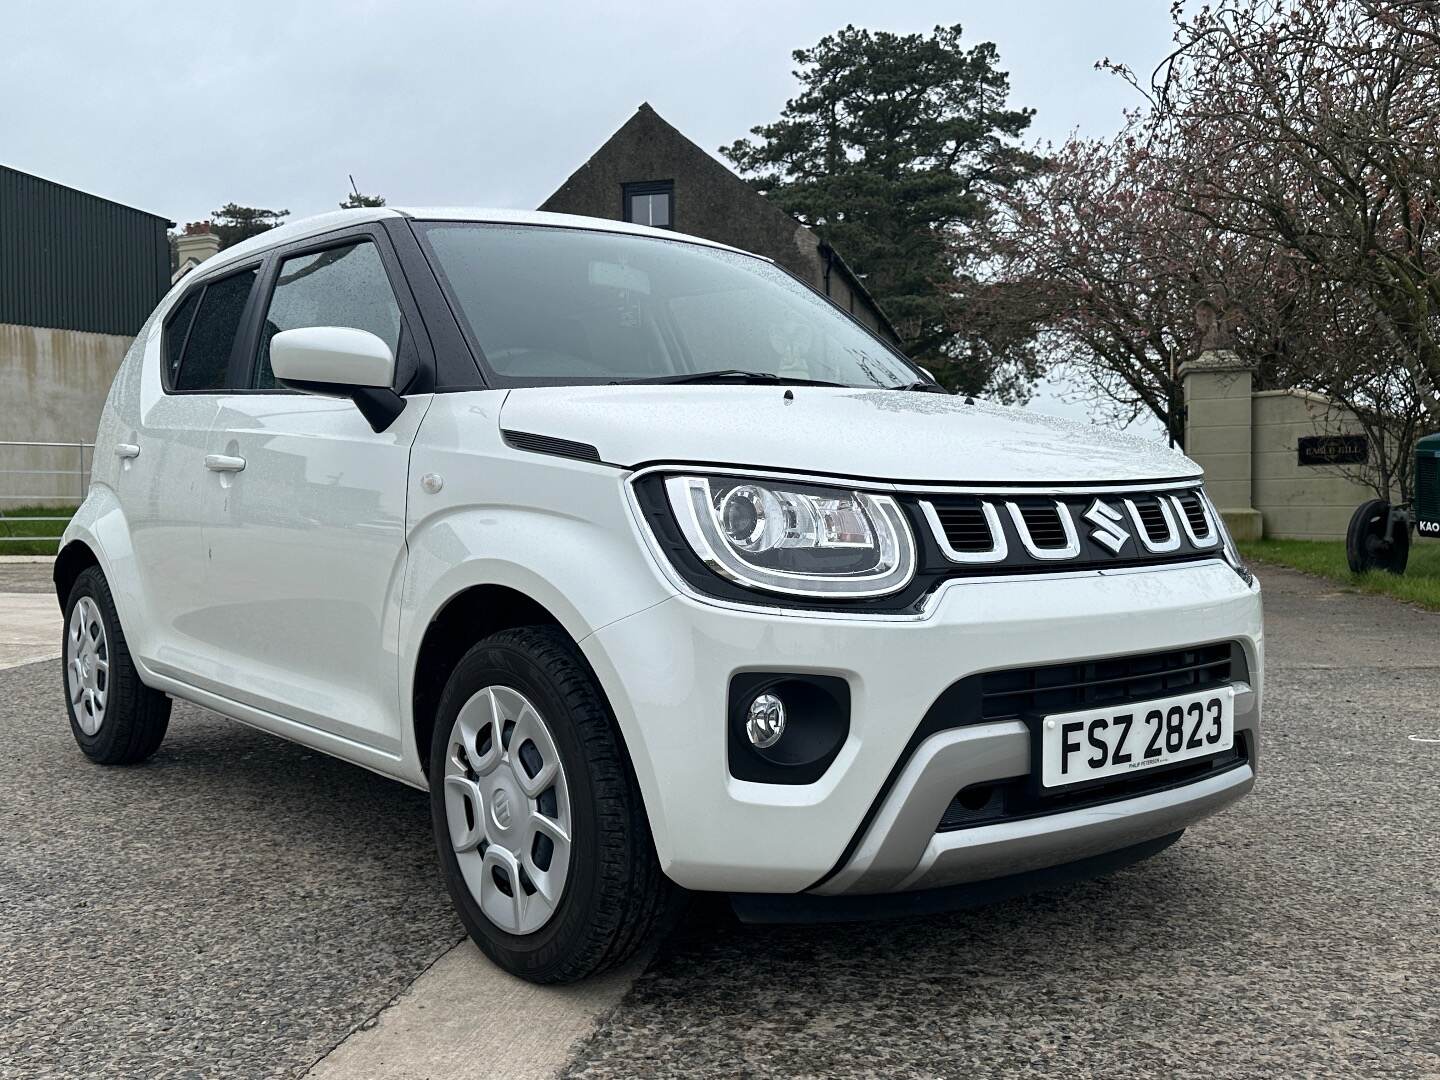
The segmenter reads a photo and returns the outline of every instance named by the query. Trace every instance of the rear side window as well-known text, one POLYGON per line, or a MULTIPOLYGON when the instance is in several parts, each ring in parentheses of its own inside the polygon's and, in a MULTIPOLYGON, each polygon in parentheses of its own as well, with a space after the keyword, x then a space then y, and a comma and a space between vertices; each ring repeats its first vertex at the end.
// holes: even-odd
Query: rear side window
POLYGON ((369 331, 385 342, 397 354, 401 331, 401 314, 381 259, 373 243, 366 241, 286 259, 282 262, 261 333, 260 362, 257 366, 255 386, 263 390, 278 386, 272 370, 269 349, 271 339, 279 332, 310 326, 344 326, 369 331))
MULTIPOLYGON (((198 306, 185 337, 183 346, 177 346, 173 336, 167 344, 167 358, 171 365, 171 387, 177 391, 216 391, 224 389, 229 362, 246 304, 257 275, 257 268, 251 268, 207 284, 199 297, 198 306)), ((170 329, 173 335, 191 300, 187 298, 170 329)))

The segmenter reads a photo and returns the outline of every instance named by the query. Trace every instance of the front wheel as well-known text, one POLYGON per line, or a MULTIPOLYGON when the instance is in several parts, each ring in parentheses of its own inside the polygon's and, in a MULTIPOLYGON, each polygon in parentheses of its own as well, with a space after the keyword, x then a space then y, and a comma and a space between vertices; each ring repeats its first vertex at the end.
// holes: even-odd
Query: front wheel
POLYGON ((555 628, 535 627, 503 631, 475 645, 450 675, 440 704, 430 751, 431 808, 439 856, 448 889, 470 936, 492 960, 511 973, 538 983, 574 982, 631 957, 673 908, 678 892, 660 871, 640 797, 602 694, 571 640, 555 628))

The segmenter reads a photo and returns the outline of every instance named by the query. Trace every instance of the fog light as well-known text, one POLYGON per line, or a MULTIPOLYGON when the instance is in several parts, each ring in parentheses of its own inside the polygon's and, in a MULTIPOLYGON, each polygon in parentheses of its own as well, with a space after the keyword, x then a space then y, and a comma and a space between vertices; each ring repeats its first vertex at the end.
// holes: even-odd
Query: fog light
POLYGON ((730 775, 739 780, 772 784, 810 784, 822 777, 848 737, 850 697, 848 682, 839 676, 762 671, 733 674, 726 703, 727 762, 730 775))
POLYGON ((758 749, 766 749, 773 746, 783 736, 786 725, 786 712, 784 704, 778 696, 767 691, 756 696, 749 705, 746 723, 746 732, 751 745, 758 749))

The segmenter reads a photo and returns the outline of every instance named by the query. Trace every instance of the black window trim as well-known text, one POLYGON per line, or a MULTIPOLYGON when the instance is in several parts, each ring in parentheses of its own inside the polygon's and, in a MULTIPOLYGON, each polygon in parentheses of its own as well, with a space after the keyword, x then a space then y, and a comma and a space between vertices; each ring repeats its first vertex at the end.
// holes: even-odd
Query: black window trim
POLYGON ((212 285, 243 273, 254 271, 256 275, 239 322, 226 369, 228 381, 236 360, 237 348, 245 338, 247 326, 254 313, 254 306, 257 293, 256 285, 263 280, 266 260, 264 253, 254 259, 244 261, 236 265, 228 265, 205 277, 190 283, 167 312, 161 335, 160 350, 161 381, 163 393, 171 396, 194 395, 223 395, 229 392, 225 386, 193 389, 178 389, 173 384, 168 357, 168 340, 174 318, 191 297, 198 295, 199 299, 186 330, 180 353, 180 367, 184 365, 190 337, 196 320, 203 307, 204 292, 212 285))
POLYGON ((643 224, 632 220, 631 215, 632 199, 636 196, 663 194, 669 195, 669 223, 664 226, 645 226, 676 231, 676 203, 673 179, 667 180, 640 181, 622 183, 621 220, 628 224, 643 224))
POLYGON ((262 388, 253 385, 260 364, 259 347, 261 325, 272 300, 282 263, 286 260, 367 241, 375 246, 401 315, 401 330, 396 355, 398 385, 391 387, 403 396, 427 392, 433 387, 434 358, 431 343, 401 263, 390 242, 389 234, 375 222, 367 222, 275 246, 265 252, 265 265, 252 298, 252 307, 247 309, 245 325, 236 340, 244 345, 232 354, 225 395, 281 395, 298 396, 304 393, 285 386, 262 388))

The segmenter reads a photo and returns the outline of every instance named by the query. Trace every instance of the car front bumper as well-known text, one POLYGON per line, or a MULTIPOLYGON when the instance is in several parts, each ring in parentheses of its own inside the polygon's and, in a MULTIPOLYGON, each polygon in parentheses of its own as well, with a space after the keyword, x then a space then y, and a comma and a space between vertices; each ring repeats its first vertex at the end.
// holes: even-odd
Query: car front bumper
POLYGON ((1238 798, 1253 785, 1257 762, 1264 662, 1260 591, 1218 560, 1148 570, 967 581, 945 588, 922 620, 821 617, 790 611, 727 608, 679 595, 601 629, 580 642, 612 704, 629 748, 663 867, 672 880, 688 888, 734 892, 853 895, 930 889, 993 879, 1083 860, 1173 834, 1238 798), (938 731, 912 747, 919 721, 953 683, 969 674, 1136 654, 1222 642, 1239 643, 1248 680, 1236 683, 1236 737, 1245 732, 1247 760, 1199 780, 1117 801, 949 832, 936 829, 955 792, 970 784, 1021 776, 1029 772, 1029 732, 1020 721, 975 724, 938 731), (736 780, 726 767, 727 697, 731 676, 746 671, 802 672, 843 677, 851 689, 850 734, 825 774, 812 784, 783 785, 736 780))

